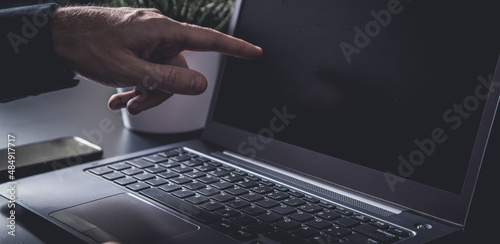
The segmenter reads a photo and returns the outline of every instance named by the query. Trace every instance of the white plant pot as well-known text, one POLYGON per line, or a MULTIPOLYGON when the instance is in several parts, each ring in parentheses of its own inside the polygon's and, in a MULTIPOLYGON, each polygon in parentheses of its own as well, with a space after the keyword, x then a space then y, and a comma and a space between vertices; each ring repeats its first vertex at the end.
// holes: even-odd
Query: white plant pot
MULTIPOLYGON (((204 127, 208 112, 218 72, 221 55, 215 52, 183 52, 189 68, 197 71, 201 73, 207 78, 208 84, 206 91, 202 94, 194 96, 190 95, 180 95, 176 94, 158 106, 142 112, 137 115, 131 115, 127 113, 126 109, 121 110, 124 126, 129 129, 137 131, 152 133, 179 133, 197 130, 204 127)), ((132 88, 117 88, 118 92, 124 92, 132 88)))

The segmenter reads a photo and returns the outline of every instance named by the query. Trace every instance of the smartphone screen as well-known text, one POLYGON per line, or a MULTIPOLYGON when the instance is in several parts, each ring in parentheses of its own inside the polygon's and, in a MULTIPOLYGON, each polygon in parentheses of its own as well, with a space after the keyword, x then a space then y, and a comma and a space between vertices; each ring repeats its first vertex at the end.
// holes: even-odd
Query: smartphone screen
MULTIPOLYGON (((15 164, 17 178, 47 171, 61 168, 97 159, 102 156, 102 149, 98 146, 78 137, 64 137, 35 143, 11 147, 10 151, 14 150, 12 155, 14 155, 14 166, 15 164)), ((0 175, 8 169, 9 159, 8 148, 0 150, 0 175)))

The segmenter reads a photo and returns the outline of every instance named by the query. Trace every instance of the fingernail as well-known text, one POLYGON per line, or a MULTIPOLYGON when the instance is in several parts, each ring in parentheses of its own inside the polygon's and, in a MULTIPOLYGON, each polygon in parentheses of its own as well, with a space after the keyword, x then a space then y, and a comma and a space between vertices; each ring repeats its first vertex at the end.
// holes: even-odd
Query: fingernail
POLYGON ((204 92, 207 86, 207 82, 204 76, 200 75, 196 75, 192 80, 192 90, 193 94, 200 94, 204 92))

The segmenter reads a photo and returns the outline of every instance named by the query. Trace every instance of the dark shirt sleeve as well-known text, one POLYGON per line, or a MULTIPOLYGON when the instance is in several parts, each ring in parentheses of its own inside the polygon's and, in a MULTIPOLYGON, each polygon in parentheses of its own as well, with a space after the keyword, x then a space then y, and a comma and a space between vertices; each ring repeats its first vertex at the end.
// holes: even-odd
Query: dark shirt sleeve
POLYGON ((51 33, 51 16, 58 6, 57 4, 49 3, 4 9, 0 9, 0 96, 0 101, 7 101, 22 97, 28 96, 75 86, 79 83, 74 78, 74 74, 62 64, 61 60, 56 56, 53 45, 51 33))

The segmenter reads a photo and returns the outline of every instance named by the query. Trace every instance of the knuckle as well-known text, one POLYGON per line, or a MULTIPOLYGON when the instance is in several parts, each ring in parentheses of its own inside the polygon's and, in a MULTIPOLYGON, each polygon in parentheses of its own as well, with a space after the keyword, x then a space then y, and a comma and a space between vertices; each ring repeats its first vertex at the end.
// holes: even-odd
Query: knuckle
POLYGON ((169 92, 178 92, 180 87, 180 71, 177 67, 169 66, 164 66, 166 67, 161 67, 159 72, 160 76, 159 79, 163 85, 165 89, 169 92))

